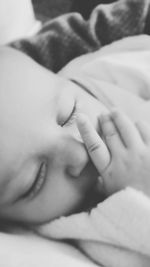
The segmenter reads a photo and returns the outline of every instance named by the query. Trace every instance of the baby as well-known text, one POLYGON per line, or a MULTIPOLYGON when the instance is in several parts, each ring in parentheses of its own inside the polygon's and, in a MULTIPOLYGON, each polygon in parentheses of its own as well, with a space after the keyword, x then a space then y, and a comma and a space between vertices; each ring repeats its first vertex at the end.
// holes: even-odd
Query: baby
MULTIPOLYGON (((144 77, 148 87, 141 87, 143 66, 150 64, 148 58, 149 37, 141 36, 121 41, 93 54, 82 57, 70 65, 57 75, 42 67, 36 63, 30 58, 18 51, 8 48, 1 48, 0 53, 0 123, 1 127, 0 137, 1 157, 0 176, 0 216, 4 219, 32 224, 42 224, 60 216, 76 212, 82 209, 86 201, 88 206, 97 190, 98 176, 102 178, 104 190, 107 196, 129 185, 138 188, 149 195, 148 165, 149 157, 149 148, 148 144, 149 136, 149 126, 138 124, 138 129, 123 115, 116 115, 116 111, 112 113, 112 120, 107 117, 114 104, 122 108, 133 120, 142 119, 149 121, 148 102, 143 99, 142 88, 149 90, 148 78, 149 73, 145 67, 144 77), (104 142, 98 137, 98 147, 90 143, 85 135, 83 124, 79 119, 80 136, 76 123, 76 119, 79 113, 83 113, 89 118, 95 130, 99 132, 99 118, 103 114, 101 121, 102 134, 104 142), (137 77, 134 73, 135 68, 131 69, 140 61, 137 77), (119 61, 119 70, 122 75, 122 81, 116 74, 118 70, 117 65, 119 61), (127 66, 129 66, 130 79, 126 80, 128 76, 127 66), (132 49, 137 43, 136 52, 132 53, 132 49), (128 89, 132 81, 132 90, 128 89), (107 70, 107 60, 109 67, 109 74, 107 70), (116 134, 110 134, 110 138, 108 132, 114 133, 114 129, 116 134), (129 64, 128 58, 133 59, 129 64), (102 146, 99 150, 99 141, 102 146), (114 75, 116 77, 114 86, 114 75), (141 63, 141 56, 144 62, 141 63), (120 51, 117 56, 116 51, 120 51), (105 69, 107 74, 105 78, 105 69), (82 140, 82 135, 85 145, 82 140)), ((102 196, 97 192, 99 200, 102 196)))
POLYGON ((90 119, 95 128, 97 125, 98 115, 106 110, 105 105, 100 105, 99 101, 74 83, 55 74, 42 67, 25 55, 15 50, 7 48, 1 48, 0 55, 1 59, 0 64, 0 122, 1 128, 0 139, 1 149, 0 156, 1 160, 0 173, 0 214, 1 218, 28 223, 43 223, 53 219, 61 215, 76 211, 82 204, 86 196, 92 195, 97 181, 98 173, 91 161, 83 144, 75 123, 76 114, 79 110, 85 113, 90 119))

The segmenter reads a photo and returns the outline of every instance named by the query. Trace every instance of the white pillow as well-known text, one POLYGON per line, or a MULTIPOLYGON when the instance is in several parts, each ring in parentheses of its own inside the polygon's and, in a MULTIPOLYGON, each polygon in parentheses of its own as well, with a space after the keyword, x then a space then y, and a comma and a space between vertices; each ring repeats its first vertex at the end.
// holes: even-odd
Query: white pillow
POLYGON ((42 24, 38 21, 36 21, 34 14, 32 5, 31 0, 0 0, 0 44, 3 44, 2 45, 19 38, 26 37, 33 34, 39 30, 42 24))

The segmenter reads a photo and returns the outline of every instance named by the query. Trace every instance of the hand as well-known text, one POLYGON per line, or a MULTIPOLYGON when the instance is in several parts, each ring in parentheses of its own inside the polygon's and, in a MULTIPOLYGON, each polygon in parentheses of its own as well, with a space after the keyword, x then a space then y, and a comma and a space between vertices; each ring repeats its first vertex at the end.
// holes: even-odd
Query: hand
POLYGON ((126 115, 119 111, 115 110, 116 111, 112 111, 110 115, 104 115, 100 117, 100 125, 103 136, 103 139, 96 132, 86 117, 82 118, 82 120, 78 119, 78 126, 79 130, 89 154, 91 158, 102 178, 105 191, 107 195, 111 195, 113 193, 130 186, 140 190, 150 196, 150 126, 145 122, 132 123, 126 115), (110 155, 108 162, 106 159, 106 153, 103 153, 104 147, 105 146, 105 152, 110 155), (108 164, 101 164, 107 162, 108 164), (106 142, 104 144, 103 140, 106 142))

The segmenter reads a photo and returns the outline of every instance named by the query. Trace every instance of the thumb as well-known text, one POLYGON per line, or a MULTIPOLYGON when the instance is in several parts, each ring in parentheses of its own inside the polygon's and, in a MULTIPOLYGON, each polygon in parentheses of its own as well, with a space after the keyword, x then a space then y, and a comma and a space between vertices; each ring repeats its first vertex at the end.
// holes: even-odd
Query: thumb
POLYGON ((100 174, 103 172, 108 165, 110 161, 110 155, 109 151, 107 147, 90 122, 87 116, 83 114, 78 114, 77 121, 77 125, 82 138, 84 143, 86 147, 90 157, 92 161, 99 173, 100 174))

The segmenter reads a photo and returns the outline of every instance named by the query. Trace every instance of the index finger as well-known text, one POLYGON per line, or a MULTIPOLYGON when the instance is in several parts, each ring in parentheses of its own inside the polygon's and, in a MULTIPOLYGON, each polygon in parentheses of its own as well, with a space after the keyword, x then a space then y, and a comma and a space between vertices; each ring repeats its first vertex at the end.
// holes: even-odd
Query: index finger
POLYGON ((84 114, 79 114, 77 118, 77 125, 80 133, 88 152, 91 159, 93 163, 97 169, 100 174, 103 172, 110 162, 110 155, 109 151, 107 147, 101 138, 96 131, 93 126, 88 119, 84 114))

